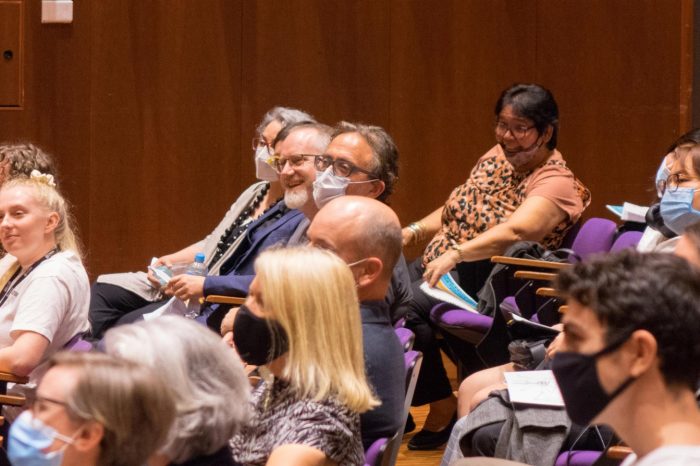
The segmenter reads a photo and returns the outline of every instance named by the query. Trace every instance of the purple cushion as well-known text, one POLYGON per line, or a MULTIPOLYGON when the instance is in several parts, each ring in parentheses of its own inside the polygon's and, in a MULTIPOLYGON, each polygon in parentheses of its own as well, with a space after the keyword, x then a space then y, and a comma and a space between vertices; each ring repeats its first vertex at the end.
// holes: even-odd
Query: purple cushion
POLYGON ((380 438, 373 442, 370 446, 365 453, 365 466, 379 466, 381 463, 382 457, 388 442, 388 438, 380 438))
POLYGON ((404 350, 404 351, 408 351, 411 347, 413 343, 414 339, 414 335, 412 331, 406 328, 402 327, 403 328, 396 328, 395 331, 404 350))
POLYGON ((620 251, 624 249, 631 248, 636 248, 643 234, 642 232, 636 231, 628 231, 621 234, 615 241, 610 250, 612 253, 620 251))
POLYGON ((487 316, 460 309, 452 309, 436 313, 431 312, 431 316, 436 323, 456 327, 462 327, 482 333, 486 333, 490 329, 492 322, 492 318, 487 316))
POLYGON ((602 452, 598 451, 572 451, 571 453, 567 452, 561 453, 557 458, 554 466, 591 466, 601 456, 602 452))
POLYGON ((617 226, 612 220, 600 218, 592 218, 585 222, 579 231, 572 245, 574 251, 583 261, 592 254, 604 252, 608 252, 612 246, 617 226))

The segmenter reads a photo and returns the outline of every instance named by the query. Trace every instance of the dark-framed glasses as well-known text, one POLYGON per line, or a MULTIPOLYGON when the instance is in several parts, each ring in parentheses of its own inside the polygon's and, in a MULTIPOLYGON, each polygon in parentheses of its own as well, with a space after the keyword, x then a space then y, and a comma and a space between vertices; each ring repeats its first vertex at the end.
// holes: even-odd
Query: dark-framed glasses
POLYGON ((508 130, 516 139, 521 139, 525 137, 535 126, 528 126, 524 124, 519 124, 511 126, 504 122, 499 120, 496 120, 494 128, 495 132, 499 137, 504 136, 508 130))
POLYGON ((687 183, 685 182, 696 180, 696 179, 691 177, 686 174, 682 173, 674 173, 669 176, 666 180, 660 180, 657 184, 657 188, 659 192, 663 194, 667 190, 670 192, 676 192, 682 183, 687 183))
POLYGON ((283 156, 275 155, 268 159, 268 163, 279 173, 283 171, 286 164, 289 163, 291 168, 296 168, 301 166, 306 160, 314 158, 318 156, 314 154, 296 154, 292 155, 283 156))
POLYGON ((332 167, 332 173, 337 176, 348 177, 353 173, 358 172, 365 174, 372 179, 378 179, 378 177, 373 173, 367 170, 363 169, 348 161, 340 159, 335 159, 328 155, 318 155, 314 161, 315 167, 317 171, 324 171, 330 167, 332 167))

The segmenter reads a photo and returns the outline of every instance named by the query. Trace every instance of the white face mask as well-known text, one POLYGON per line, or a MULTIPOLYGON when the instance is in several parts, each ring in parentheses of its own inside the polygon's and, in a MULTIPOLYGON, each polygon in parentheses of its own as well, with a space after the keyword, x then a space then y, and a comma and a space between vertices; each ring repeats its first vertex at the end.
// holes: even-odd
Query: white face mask
POLYGON ((275 169, 270 165, 267 162, 270 156, 268 148, 265 146, 260 146, 256 149, 255 154, 256 176, 259 180, 266 181, 278 181, 279 176, 275 169))
POLYGON ((529 164, 534 158, 542 144, 539 140, 528 148, 523 148, 517 151, 508 151, 502 143, 501 146, 508 162, 516 169, 518 169, 529 164))
POLYGON ((331 200, 346 194, 347 186, 351 184, 360 184, 373 182, 378 180, 351 181, 347 178, 338 176, 332 173, 332 166, 321 172, 317 172, 316 179, 313 184, 313 195, 315 203, 319 209, 331 200))

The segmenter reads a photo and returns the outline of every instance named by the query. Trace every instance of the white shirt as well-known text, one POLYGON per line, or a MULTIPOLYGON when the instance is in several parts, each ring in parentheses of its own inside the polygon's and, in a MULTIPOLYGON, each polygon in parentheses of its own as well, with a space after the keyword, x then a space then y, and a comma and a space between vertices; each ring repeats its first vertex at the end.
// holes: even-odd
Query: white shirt
POLYGON ((672 445, 658 448, 649 453, 639 460, 634 453, 629 455, 620 466, 695 466, 700 465, 700 445, 672 445))
MULTIPOLYGON (((80 260, 73 252, 66 251, 55 254, 37 265, 11 292, 0 308, 0 349, 14 344, 13 332, 22 331, 31 331, 46 337, 50 342, 39 364, 31 373, 29 387, 33 387, 46 370, 47 361, 55 353, 62 349, 69 340, 78 333, 88 330, 88 314, 90 293, 88 276, 80 260)), ((0 277, 4 274, 15 261, 14 257, 6 256, 0 262, 0 277)))

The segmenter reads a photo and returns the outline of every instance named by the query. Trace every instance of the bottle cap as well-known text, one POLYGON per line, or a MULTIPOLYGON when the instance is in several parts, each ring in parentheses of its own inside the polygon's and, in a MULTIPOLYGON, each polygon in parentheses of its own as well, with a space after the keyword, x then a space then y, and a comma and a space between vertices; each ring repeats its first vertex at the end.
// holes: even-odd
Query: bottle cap
POLYGON ((196 253, 194 260, 199 263, 204 263, 205 257, 204 253, 200 252, 198 253, 196 253))

